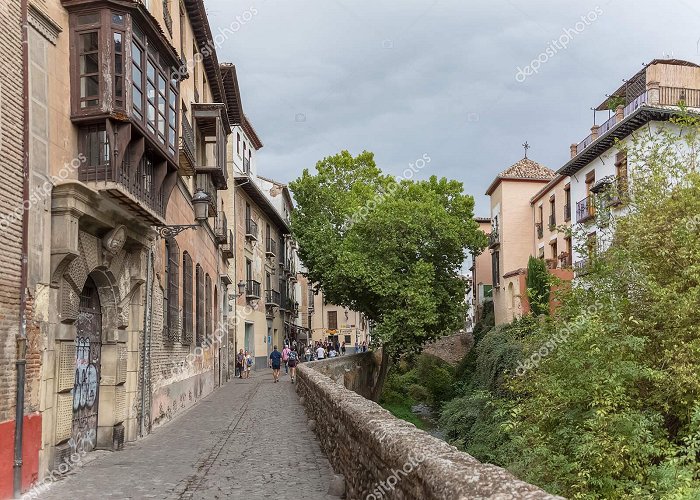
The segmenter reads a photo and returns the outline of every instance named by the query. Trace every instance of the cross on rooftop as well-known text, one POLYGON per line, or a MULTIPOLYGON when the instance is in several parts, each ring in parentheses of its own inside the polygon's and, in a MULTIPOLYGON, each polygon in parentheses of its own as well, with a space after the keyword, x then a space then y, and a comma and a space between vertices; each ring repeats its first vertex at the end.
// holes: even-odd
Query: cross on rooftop
POLYGON ((523 157, 527 158, 527 152, 530 147, 530 146, 527 141, 521 146, 523 146, 525 151, 525 156, 523 157))

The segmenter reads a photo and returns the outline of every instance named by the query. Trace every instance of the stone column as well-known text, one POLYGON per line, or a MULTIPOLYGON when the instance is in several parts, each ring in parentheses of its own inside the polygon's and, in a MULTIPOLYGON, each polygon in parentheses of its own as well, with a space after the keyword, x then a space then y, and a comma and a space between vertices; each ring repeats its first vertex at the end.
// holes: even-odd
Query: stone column
POLYGON ((591 127, 591 131, 592 141, 594 141, 598 138, 599 134, 599 127, 598 125, 594 125, 591 127))
POLYGON ((571 144, 570 147, 570 152, 571 158, 574 158, 577 154, 577 144, 571 144))
POLYGON ((619 104, 616 108, 615 113, 615 122, 618 123, 622 121, 624 117, 624 106, 619 104))
POLYGON ((659 82, 655 81, 647 82, 646 88, 647 90, 647 104, 657 105, 661 104, 660 101, 660 86, 659 82))

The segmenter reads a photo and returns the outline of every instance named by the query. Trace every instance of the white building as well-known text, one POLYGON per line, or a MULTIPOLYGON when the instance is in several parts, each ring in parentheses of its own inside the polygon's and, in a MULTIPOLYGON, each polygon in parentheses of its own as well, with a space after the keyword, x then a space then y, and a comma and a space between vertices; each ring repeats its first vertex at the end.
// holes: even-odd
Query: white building
POLYGON ((677 128, 667 120, 679 113, 681 102, 691 110, 700 110, 700 66, 691 62, 673 59, 661 60, 655 59, 626 81, 620 88, 613 92, 597 107, 595 111, 608 111, 610 117, 602 124, 593 126, 589 135, 579 143, 571 145, 571 159, 559 170, 560 174, 570 176, 570 190, 573 207, 573 221, 582 231, 573 231, 573 266, 579 273, 585 269, 591 254, 608 245, 602 228, 596 226, 596 197, 604 196, 604 208, 614 215, 624 214, 625 207, 619 198, 609 193, 625 192, 628 186, 628 174, 635 167, 629 164, 624 148, 632 142, 633 133, 642 130, 653 135, 662 129, 677 128))

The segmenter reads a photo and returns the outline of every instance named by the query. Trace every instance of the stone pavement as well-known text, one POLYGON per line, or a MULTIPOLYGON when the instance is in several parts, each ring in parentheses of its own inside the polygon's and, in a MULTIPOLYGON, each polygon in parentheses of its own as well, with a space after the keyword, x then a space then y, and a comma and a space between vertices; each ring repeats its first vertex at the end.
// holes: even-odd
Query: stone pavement
POLYGON ((274 498, 281 499, 331 499, 327 494, 333 472, 314 435, 308 428, 306 416, 288 376, 283 374, 279 383, 273 384, 270 370, 260 370, 247 380, 234 379, 205 398, 200 403, 137 442, 128 444, 119 452, 93 452, 99 457, 76 469, 37 498, 44 499, 149 498, 164 499, 212 499, 239 498, 250 500, 274 498))

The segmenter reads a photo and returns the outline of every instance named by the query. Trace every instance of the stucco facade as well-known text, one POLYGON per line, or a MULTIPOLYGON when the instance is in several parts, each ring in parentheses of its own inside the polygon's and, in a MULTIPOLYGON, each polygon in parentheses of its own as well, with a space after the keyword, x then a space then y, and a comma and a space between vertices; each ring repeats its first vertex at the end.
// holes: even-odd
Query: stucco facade
POLYGON ((29 166, 30 170, 29 246, 27 287, 32 307, 31 328, 38 333, 33 345, 42 369, 29 383, 26 410, 36 411, 41 423, 24 437, 39 442, 38 469, 31 481, 40 480, 77 450, 116 449, 148 433, 200 399, 228 378, 228 343, 217 328, 226 322, 229 240, 221 230, 217 192, 227 189, 224 163, 226 137, 230 132, 223 101, 223 84, 215 54, 207 42, 208 25, 201 2, 190 2, 178 12, 163 13, 164 4, 152 3, 150 12, 143 5, 112 2, 96 5, 66 0, 30 1, 28 82, 30 106, 29 166), (196 224, 193 197, 202 186, 210 197, 207 212, 196 224), (183 231, 163 232, 159 229, 175 225, 194 226, 183 231), (175 72, 188 73, 189 78, 178 82, 175 72))

